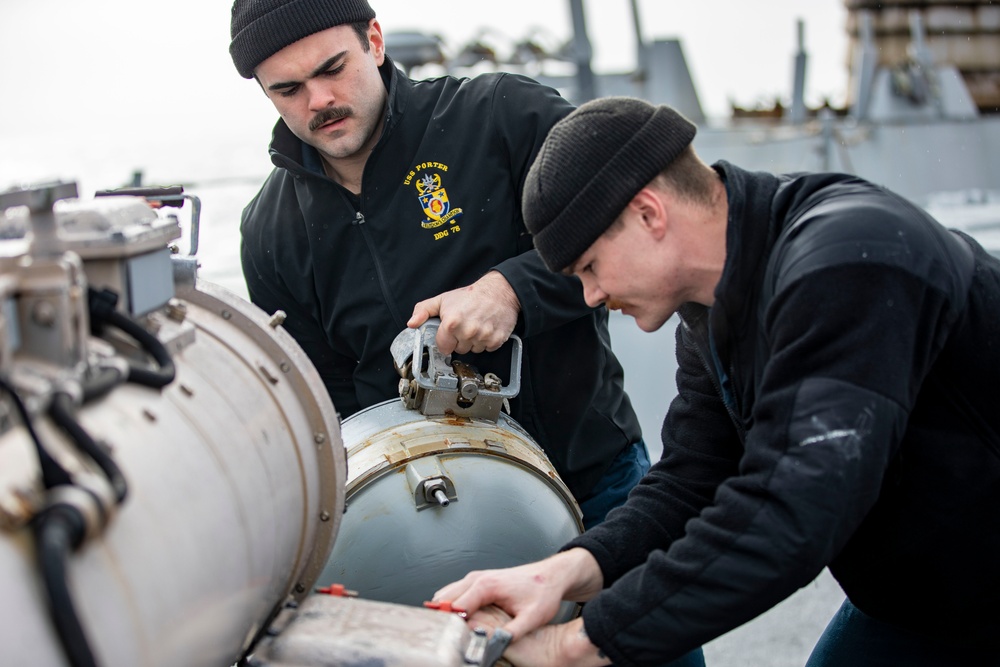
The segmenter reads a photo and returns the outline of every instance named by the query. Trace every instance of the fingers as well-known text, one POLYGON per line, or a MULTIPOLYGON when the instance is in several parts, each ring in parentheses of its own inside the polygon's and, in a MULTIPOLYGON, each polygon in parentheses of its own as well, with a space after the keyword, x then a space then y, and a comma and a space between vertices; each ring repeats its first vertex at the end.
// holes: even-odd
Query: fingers
MULTIPOLYGON (((487 570, 470 572, 460 580, 447 585, 435 592, 432 599, 436 601, 450 601, 452 605, 466 610, 471 617, 484 609, 491 610, 486 613, 496 615, 502 614, 506 617, 504 621, 510 618, 507 611, 493 605, 504 605, 508 600, 508 591, 498 583, 497 571, 487 570)), ((502 625, 501 621, 492 625, 502 625)))
POLYGON ((415 305, 410 318, 407 322, 407 327, 412 328, 416 328, 420 326, 430 318, 440 315, 441 296, 439 295, 420 302, 415 305))
POLYGON ((460 339, 451 332, 452 327, 448 327, 446 323, 442 321, 435 339, 438 347, 438 351, 447 356, 453 352, 457 352, 461 354, 468 352, 471 347, 467 342, 460 339))
MULTIPOLYGON (((451 601, 457 605, 457 599, 469 589, 479 572, 470 572, 465 578, 447 585, 435 592, 432 598, 433 601, 451 601)), ((464 605, 458 605, 471 613, 477 609, 470 609, 464 605)))
POLYGON ((471 628, 480 627, 484 628, 491 632, 498 627, 502 627, 511 620, 511 616, 495 605, 489 605, 473 614, 468 617, 468 624, 471 628))
POLYGON ((483 578, 479 572, 473 572, 458 583, 464 584, 464 588, 453 599, 453 603, 466 610, 470 613, 474 613, 489 604, 498 603, 501 597, 488 580, 483 578))
POLYGON ((488 330, 471 321, 451 318, 447 316, 442 316, 442 320, 437 332, 436 341, 439 351, 446 355, 456 352, 462 354, 470 352, 477 353, 497 350, 507 340, 507 336, 492 329, 488 330))
POLYGON ((436 337, 437 347, 442 354, 494 351, 500 348, 509 338, 517 321, 519 306, 516 301, 497 300, 471 286, 446 292, 420 302, 415 305, 407 326, 413 328, 419 327, 431 317, 439 317, 441 321, 436 337))

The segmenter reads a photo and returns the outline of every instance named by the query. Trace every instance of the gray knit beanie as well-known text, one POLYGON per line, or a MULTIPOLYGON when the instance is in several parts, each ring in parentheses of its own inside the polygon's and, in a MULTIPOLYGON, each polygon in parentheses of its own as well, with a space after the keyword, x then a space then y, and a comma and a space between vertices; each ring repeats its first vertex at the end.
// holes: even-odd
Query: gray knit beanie
POLYGON ((232 7, 230 52, 237 70, 245 78, 252 78, 255 68, 262 62, 285 47, 309 35, 339 25, 370 20, 375 17, 375 13, 366 0, 236 0, 232 7))
POLYGON ((655 106, 642 100, 628 97, 606 97, 586 102, 552 127, 526 177, 522 206, 525 223, 534 238, 535 247, 550 270, 560 271, 575 262, 617 218, 634 196, 683 151, 693 141, 696 126, 668 105, 655 106))

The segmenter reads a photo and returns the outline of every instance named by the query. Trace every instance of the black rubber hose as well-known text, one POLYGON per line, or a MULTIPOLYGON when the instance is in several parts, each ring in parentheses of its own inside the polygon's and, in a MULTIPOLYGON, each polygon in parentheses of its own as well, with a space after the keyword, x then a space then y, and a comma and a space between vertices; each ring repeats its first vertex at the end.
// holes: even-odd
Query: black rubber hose
POLYGON ((95 441, 75 418, 73 401, 67 393, 56 392, 53 396, 50 405, 49 413, 54 422, 74 441, 78 448, 88 456, 97 464, 107 477, 114 490, 116 499, 119 504, 123 502, 127 495, 128 489, 125 477, 115 461, 101 445, 95 441))
POLYGON ((128 381, 154 388, 161 388, 169 384, 175 379, 176 373, 174 364, 171 355, 164 345, 152 334, 147 331, 138 324, 118 311, 112 311, 107 318, 107 323, 118 328, 135 339, 146 352, 150 354, 160 367, 154 370, 130 366, 128 381))
POLYGON ((49 614, 70 665, 74 667, 98 667, 77 613, 68 584, 67 575, 68 556, 82 543, 86 531, 84 518, 77 509, 65 504, 57 504, 48 508, 37 517, 34 525, 36 540, 38 564, 47 595, 49 614))
POLYGON ((122 371, 115 367, 107 366, 97 368, 97 374, 84 380, 82 384, 83 402, 85 403, 110 393, 111 390, 123 383, 126 379, 122 371))
POLYGON ((151 370, 130 365, 128 381, 154 388, 162 388, 174 380, 176 372, 170 353, 156 337, 115 308, 118 298, 116 293, 107 289, 98 291, 93 288, 88 288, 88 302, 92 334, 99 335, 103 325, 110 324, 134 338, 146 352, 152 356, 159 366, 158 370, 151 370))
POLYGON ((69 474, 46 450, 33 426, 31 418, 23 401, 18 393, 5 377, 0 376, 0 386, 11 398, 17 410, 23 424, 36 448, 40 466, 44 488, 50 489, 56 486, 72 484, 72 480, 69 474))

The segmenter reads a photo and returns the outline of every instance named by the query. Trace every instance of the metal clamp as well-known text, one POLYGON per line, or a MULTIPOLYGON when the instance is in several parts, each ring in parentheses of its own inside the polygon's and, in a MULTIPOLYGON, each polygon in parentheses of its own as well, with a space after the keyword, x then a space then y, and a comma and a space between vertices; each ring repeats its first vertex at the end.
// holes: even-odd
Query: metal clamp
POLYGON ((400 395, 408 408, 416 409, 428 416, 449 415, 497 420, 501 408, 506 401, 519 393, 522 343, 518 336, 512 334, 508 340, 512 345, 510 381, 504 386, 501 379, 492 373, 481 377, 472 366, 460 361, 452 361, 451 355, 442 355, 436 346, 436 335, 440 325, 439 318, 431 318, 417 329, 405 329, 397 335, 390 348, 395 367, 403 379, 400 383, 400 395))

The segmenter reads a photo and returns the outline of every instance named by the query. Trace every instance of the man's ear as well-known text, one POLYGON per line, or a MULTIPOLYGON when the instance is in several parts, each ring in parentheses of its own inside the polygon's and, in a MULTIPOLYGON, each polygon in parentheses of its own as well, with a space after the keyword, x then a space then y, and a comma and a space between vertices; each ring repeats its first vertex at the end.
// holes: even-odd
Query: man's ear
POLYGON ((668 223, 666 202, 664 202, 660 193, 648 187, 644 187, 637 193, 629 203, 629 207, 638 223, 656 239, 661 239, 666 232, 668 223))
POLYGON ((371 48, 377 65, 380 66, 384 63, 385 50, 385 46, 380 24, 378 23, 377 19, 372 19, 369 28, 369 39, 371 48))

